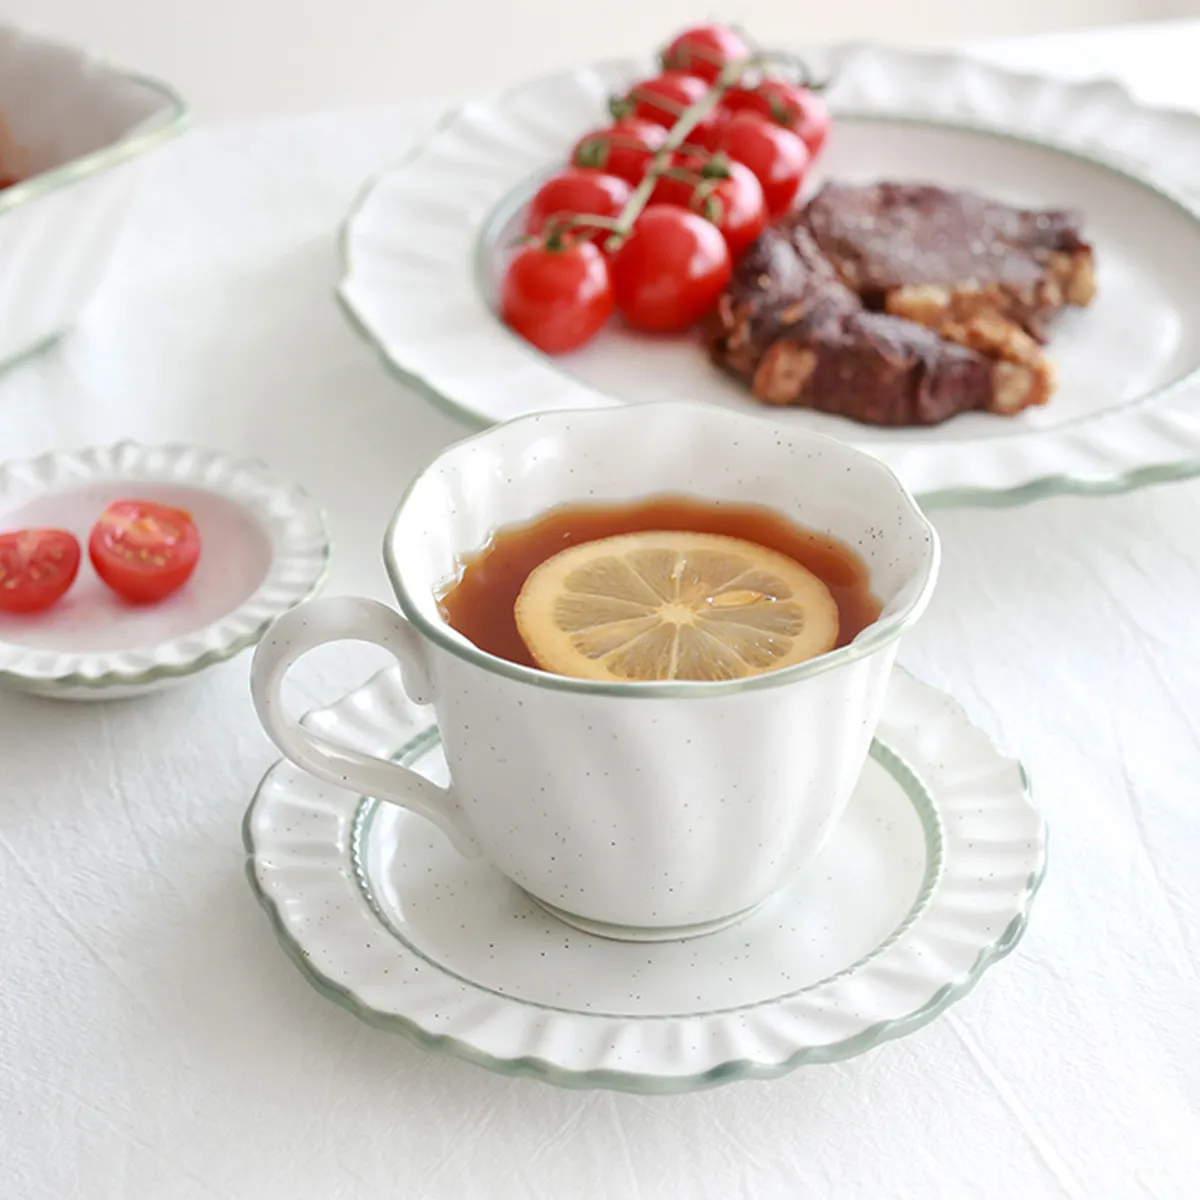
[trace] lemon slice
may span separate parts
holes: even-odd
[[[829,590],[819,578],[788,557],[748,541],[719,535],[655,531],[621,535],[574,546],[545,561],[530,574],[515,603],[515,622],[533,658],[543,670],[578,678],[609,681],[696,680],[711,681],[738,679],[791,666],[832,650],[838,637],[838,610]]]

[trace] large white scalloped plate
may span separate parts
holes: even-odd
[[[247,812],[243,828],[249,879],[285,950],[319,991],[370,1023],[503,1073],[530,1076],[565,1086],[614,1088],[640,1092],[680,1092],[737,1079],[774,1077],[800,1065],[844,1059],[917,1029],[967,992],[1020,938],[1045,867],[1046,831],[1019,764],[1001,756],[952,699],[898,671],[894,675],[870,760],[842,821],[812,866],[796,882],[738,925],[707,937],[650,945],[597,938],[562,925],[481,860],[464,860],[429,823],[393,807],[324,785],[285,761],[267,772]],[[401,761],[444,782],[445,767],[436,730],[405,695],[393,668],[306,722],[329,737]]]
[[[155,499],[193,511],[203,542],[200,565],[185,588],[157,606],[123,606],[93,575],[85,557],[78,580],[62,601],[47,613],[16,617],[0,613],[0,685],[57,698],[104,699],[135,694],[190,676],[255,644],[273,619],[314,594],[326,577],[331,549],[323,513],[300,487],[278,481],[263,464],[185,445],[144,446],[130,441],[0,465],[0,530],[28,527],[65,527],[85,545],[90,526],[113,498]]]
[[[842,178],[908,177],[973,187],[1028,205],[1079,205],[1097,245],[1101,293],[1092,309],[1068,317],[1051,348],[1062,382],[1050,406],[1012,418],[967,413],[935,429],[881,430],[802,410],[776,410],[774,415],[832,433],[885,459],[921,497],[948,503],[1010,503],[1057,491],[1110,491],[1200,472],[1200,116],[1144,108],[1113,83],[1074,84],[1023,75],[955,55],[845,45],[815,57],[816,73],[829,76],[836,127],[820,171]],[[683,340],[652,342],[613,328],[574,357],[550,360],[508,333],[489,302],[503,246],[511,242],[521,205],[540,175],[558,163],[581,132],[604,122],[604,98],[650,69],[648,63],[612,62],[527,83],[494,102],[467,105],[404,161],[384,171],[360,196],[343,229],[345,271],[338,295],[349,318],[404,380],[468,423],[483,425],[533,411],[674,398],[753,408],[753,402],[708,364],[699,348]]]

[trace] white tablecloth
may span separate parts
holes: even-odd
[[[964,1001],[923,1031],[854,1061],[675,1099],[560,1092],[538,1083],[500,1078],[364,1026],[313,992],[279,950],[245,883],[238,821],[259,777],[275,756],[250,711],[245,655],[184,689],[139,701],[82,707],[0,695],[0,1195],[6,1198],[328,1200],[351,1198],[878,1198],[1197,1197],[1200,1183],[1200,480],[1109,499],[1058,499],[1011,510],[938,513],[946,564],[932,609],[900,653],[911,670],[954,693],[1003,748],[1027,762],[1052,829],[1050,872],[1024,943]],[[193,440],[265,458],[328,505],[337,544],[334,590],[387,594],[376,547],[395,500],[416,467],[462,432],[388,377],[335,310],[333,228],[367,173],[409,145],[437,111],[356,112],[194,133],[157,158],[106,292],[66,345],[0,380],[0,457],[117,439]],[[1014,44],[987,51],[1011,64],[1122,76],[1146,100],[1200,108],[1200,23]],[[345,648],[316,655],[297,672],[296,707],[334,700],[380,662],[370,652]]]

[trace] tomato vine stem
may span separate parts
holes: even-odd
[[[605,253],[612,253],[621,245],[648,204],[659,178],[672,172],[671,159],[679,151],[708,155],[712,152],[687,140],[703,120],[716,108],[726,91],[740,83],[747,74],[774,65],[786,65],[798,70],[805,87],[818,90],[826,85],[814,83],[806,65],[800,58],[785,52],[757,51],[745,59],[726,63],[704,96],[680,112],[662,145],[655,153],[645,175],[631,194],[616,220],[583,214],[569,214],[552,220],[540,236],[547,248],[557,250],[567,246],[566,235],[578,228],[591,228],[609,231],[603,246]],[[712,155],[711,164],[698,172],[704,179],[717,179],[729,176],[727,161],[719,150]],[[615,112],[622,100],[614,98],[612,105]],[[631,141],[623,143],[617,137],[612,144],[637,144]],[[706,204],[717,199],[709,193]]]

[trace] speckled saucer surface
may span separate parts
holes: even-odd
[[[285,949],[318,990],[369,1022],[500,1072],[576,1087],[606,1087],[648,1093],[685,1091],[738,1079],[772,1077],[804,1064],[844,1059],[918,1028],[968,991],[986,969],[1019,941],[1045,867],[1046,831],[1019,763],[1002,757],[951,698],[896,671],[869,761],[843,819],[807,871],[740,923],[707,936],[654,944],[613,941],[578,931],[556,920],[483,860],[462,858],[431,824],[396,807],[329,787],[283,761],[267,772],[243,824],[251,883]],[[405,696],[393,669],[307,721],[310,728],[374,754],[387,754],[444,784],[448,776],[436,728]]]
[[[255,643],[273,619],[315,593],[327,574],[330,545],[322,512],[300,487],[279,481],[262,464],[183,445],[149,446],[126,442],[0,465],[0,532],[25,528],[63,528],[75,534],[86,551],[79,576],[64,598],[44,613],[18,615],[0,613],[0,686],[66,699],[106,699],[138,694],[191,676]],[[87,533],[109,502],[119,499],[150,499],[189,511],[198,526],[202,543],[201,560],[187,585],[161,603],[136,607],[121,600],[99,580],[86,558]]]

